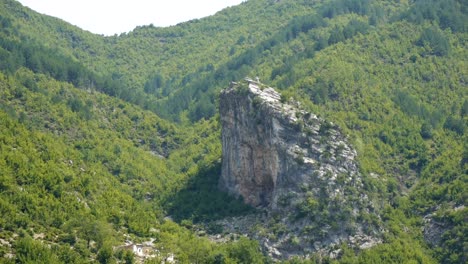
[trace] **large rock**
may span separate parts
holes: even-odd
[[[254,217],[258,225],[266,227],[259,231],[250,228],[255,220],[248,220],[250,227],[244,227],[245,219],[232,219],[230,223],[224,225],[228,232],[246,232],[262,241],[265,251],[279,258],[286,258],[291,255],[303,255],[307,252],[318,252],[346,241],[357,248],[369,247],[379,242],[375,237],[379,217],[374,213],[375,209],[363,187],[362,178],[355,159],[357,155],[337,126],[301,109],[297,103],[286,102],[274,89],[257,82],[247,79],[239,83],[232,83],[230,87],[222,91],[220,97],[220,116],[222,128],[222,174],[219,182],[220,188],[236,196],[241,196],[245,202],[255,207],[266,209],[266,217]],[[268,226],[279,228],[281,232],[271,231]]]
[[[356,151],[350,148],[345,139],[333,124],[327,122],[290,104],[283,103],[279,94],[274,89],[253,81],[237,84],[233,83],[231,87],[222,91],[220,99],[220,112],[222,127],[222,139],[223,153],[222,174],[220,182],[220,187],[233,194],[242,196],[245,202],[254,206],[270,206],[275,208],[280,194],[287,190],[299,190],[301,184],[309,182],[309,178],[315,174],[319,178],[327,176],[330,184],[334,182],[339,174],[347,174],[348,179],[358,173],[357,166],[354,160],[356,156]],[[353,185],[360,186],[360,179],[356,178],[357,182]]]

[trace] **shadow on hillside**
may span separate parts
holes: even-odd
[[[220,219],[231,216],[237,216],[246,214],[254,211],[255,209],[245,204],[240,200],[223,192],[218,189],[218,180],[221,173],[221,164],[217,162],[205,168],[200,169],[199,173],[191,178],[185,187],[168,200],[166,204],[166,209],[169,214],[175,221],[179,222],[186,219],[195,223],[203,221],[207,222]]]

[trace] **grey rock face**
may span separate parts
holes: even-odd
[[[222,91],[220,97],[220,115],[222,127],[222,174],[219,182],[220,188],[236,196],[241,196],[245,202],[255,207],[265,209],[266,215],[255,217],[247,222],[256,223],[256,228],[243,226],[245,219],[230,219],[230,224],[222,224],[227,232],[236,232],[247,233],[260,240],[263,247],[272,257],[284,259],[294,255],[304,256],[312,252],[320,252],[334,245],[346,242],[358,248],[366,248],[380,242],[374,235],[378,233],[376,224],[362,218],[378,221],[379,217],[373,213],[375,209],[363,188],[362,178],[355,160],[357,153],[335,125],[301,109],[296,103],[286,103],[274,89],[251,80],[239,83],[232,83],[231,87]],[[268,227],[276,227],[276,231]],[[338,254],[335,250],[334,256]]]
[[[221,187],[231,193],[242,196],[245,202],[254,206],[265,206],[277,209],[279,196],[287,191],[297,191],[301,189],[301,184],[308,183],[311,176],[320,179],[326,177],[329,184],[333,185],[340,174],[347,174],[342,181],[346,182],[354,180],[353,186],[361,187],[360,178],[353,176],[359,173],[355,161],[356,151],[349,146],[345,139],[333,124],[320,119],[316,116],[289,104],[282,103],[279,94],[273,88],[265,87],[250,80],[243,89],[238,84],[221,92],[220,109],[222,127],[223,157]],[[343,195],[341,189],[334,189],[330,195],[334,197]]]
[[[444,234],[455,226],[448,220],[443,218],[437,217],[437,210],[441,210],[440,209],[439,205],[435,210],[435,211],[431,213],[424,216],[423,220],[424,224],[423,229],[423,235],[425,240],[429,245],[434,246],[440,246]],[[454,211],[465,210],[465,206],[461,204],[461,206],[449,208],[448,211]]]

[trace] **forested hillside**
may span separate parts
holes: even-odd
[[[468,208],[468,136],[468,53],[467,48],[468,3],[462,0],[330,0],[318,1],[296,0],[250,0],[209,17],[166,28],[141,26],[129,33],[107,37],[91,34],[58,19],[39,14],[12,0],[0,0],[0,263],[107,263],[136,261],[130,252],[112,249],[127,240],[144,241],[154,237],[161,258],[173,254],[180,263],[268,263],[254,240],[234,238],[224,243],[213,242],[201,227],[208,226],[208,233],[217,231],[210,221],[255,212],[253,208],[217,190],[221,155],[220,132],[217,101],[220,90],[247,76],[258,77],[264,83],[280,89],[284,100],[298,100],[302,107],[338,125],[358,151],[358,162],[365,181],[365,189],[382,217],[379,222],[384,233],[383,243],[370,249],[354,250],[344,244],[337,247],[337,259],[316,255],[310,256],[312,263],[465,263],[468,258]],[[296,259],[291,264],[309,261]]]

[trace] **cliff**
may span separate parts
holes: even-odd
[[[359,248],[369,247],[380,241],[374,237],[377,233],[379,218],[363,186],[363,181],[356,160],[357,154],[337,126],[301,109],[296,103],[287,103],[274,89],[257,82],[248,79],[239,83],[232,83],[230,87],[222,91],[220,97],[220,115],[222,127],[222,174],[219,182],[220,188],[236,196],[241,196],[245,202],[255,207],[265,209],[266,216],[249,219],[232,219],[224,223],[225,229],[234,232],[246,232],[262,241],[264,248],[273,258],[284,258],[294,255],[303,255],[309,252],[325,251],[331,255],[339,253],[328,251],[333,246],[347,241],[351,246]],[[268,229],[276,224],[282,227],[280,232]],[[245,227],[255,223],[264,227],[259,229]]]

